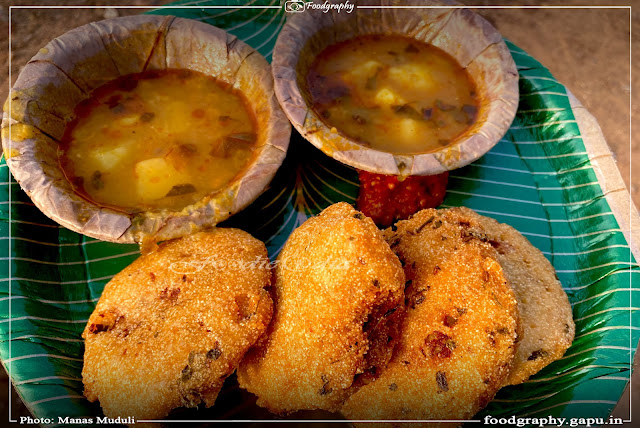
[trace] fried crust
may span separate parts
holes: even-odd
[[[278,258],[274,296],[275,308],[267,339],[249,352],[240,365],[237,372],[240,386],[257,395],[259,404],[273,412],[282,414],[304,409],[338,410],[346,398],[354,392],[360,384],[388,362],[397,339],[399,325],[404,309],[404,275],[400,263],[372,221],[346,203],[339,203],[329,207],[317,216],[308,220],[292,233]]]
[[[225,379],[232,373],[245,353],[265,331],[272,315],[273,303],[265,287],[270,285],[270,266],[264,244],[245,232],[235,229],[217,229],[211,232],[203,232],[163,243],[156,251],[140,257],[108,283],[82,335],[85,340],[84,368],[82,372],[85,396],[91,401],[99,400],[105,414],[110,417],[161,418],[179,406],[194,407],[203,402],[208,406],[213,405]]]
[[[407,312],[402,327],[401,338],[391,361],[376,380],[360,388],[345,404],[341,411],[349,419],[390,420],[468,419],[489,403],[508,375],[517,346],[518,312],[515,296],[496,258],[495,250],[479,236],[467,236],[455,217],[432,210],[425,210],[418,213],[410,220],[398,222],[397,230],[387,229],[384,235],[405,266],[405,273],[409,281],[406,292]]]
[[[504,385],[515,385],[523,382],[546,366],[562,357],[573,341],[575,330],[571,306],[552,265],[539,250],[514,228],[488,217],[482,216],[467,208],[453,209],[468,220],[471,229],[482,229],[489,242],[498,251],[498,259],[518,298],[523,335],[514,362],[514,366]]]

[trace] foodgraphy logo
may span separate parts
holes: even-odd
[[[304,2],[300,0],[289,0],[291,1],[286,1],[284,6],[285,8],[285,12],[293,13],[297,13],[304,12],[305,8],[305,2]]]
[[[323,3],[307,2],[300,0],[290,0],[285,2],[285,12],[294,13],[300,13],[310,9],[313,10],[320,10],[324,13],[328,13],[332,9],[337,11],[339,13],[343,11],[350,13],[354,10],[355,4],[348,0],[338,3],[332,3],[327,0]]]

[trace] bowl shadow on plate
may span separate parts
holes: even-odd
[[[324,209],[337,202],[346,202],[355,205],[359,190],[358,170],[333,159],[305,140],[294,127],[291,136],[291,140],[286,158],[269,186],[250,206],[219,225],[223,227],[236,227],[244,230],[266,243],[271,260],[275,259],[290,234],[308,218],[318,214]],[[449,189],[452,185],[472,195],[479,185],[476,181],[450,179]],[[472,197],[459,193],[455,194],[447,193],[444,205],[455,206],[466,205],[466,201]],[[456,170],[456,174],[465,176],[475,174],[469,166]],[[483,162],[482,158],[475,162]]]
[[[235,227],[243,229],[266,244],[271,260],[274,260],[291,233],[308,218],[318,214],[332,204],[343,201],[354,205],[359,191],[358,173],[356,169],[341,163],[327,156],[309,143],[294,129],[292,133],[288,152],[286,158],[268,187],[250,206],[219,225],[221,227]]]

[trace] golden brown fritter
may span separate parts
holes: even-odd
[[[348,418],[358,420],[421,420],[468,419],[489,403],[508,375],[517,345],[518,314],[515,296],[496,258],[495,250],[480,237],[467,233],[454,216],[425,209],[409,220],[399,222],[396,230],[386,229],[385,236],[404,264],[408,282],[407,291],[407,311],[402,328],[400,341],[390,362],[377,379],[359,389],[345,404],[341,411]]]
[[[562,357],[573,341],[575,329],[570,303],[556,275],[553,267],[540,251],[515,229],[508,225],[499,223],[495,220],[478,214],[468,208],[455,208],[461,215],[467,218],[471,229],[481,229],[486,235],[490,244],[496,248],[499,261],[516,294],[518,300],[523,333],[514,362],[514,366],[505,384],[510,385],[521,383],[550,363]]]
[[[240,386],[257,395],[258,404],[276,413],[285,413],[303,409],[337,410],[348,396],[367,378],[373,376],[376,370],[386,365],[391,356],[403,310],[405,281],[401,265],[372,221],[346,203],[339,203],[329,207],[317,216],[308,220],[291,234],[278,259],[274,292],[275,309],[267,340],[249,352],[238,368],[238,378]]]
[[[155,252],[142,256],[113,278],[107,285],[83,333],[85,344],[83,379],[86,397],[91,401],[99,400],[105,414],[110,417],[161,418],[178,406],[194,407],[203,401],[208,407],[213,404],[226,377],[232,373],[248,348],[252,346],[265,331],[272,315],[273,303],[265,287],[270,284],[271,273],[265,245],[245,232],[235,229],[215,229],[164,243]]]

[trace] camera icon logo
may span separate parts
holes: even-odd
[[[297,13],[304,12],[305,8],[305,5],[304,1],[300,0],[290,0],[285,2],[285,12],[293,13]]]

